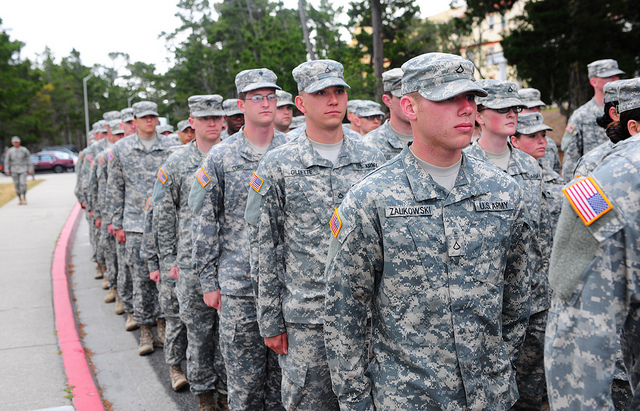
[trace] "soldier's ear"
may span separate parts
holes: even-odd
[[[404,114],[408,120],[413,121],[417,120],[417,102],[413,96],[406,95],[402,97],[400,103],[401,107]]]
[[[304,99],[300,96],[302,95],[297,95],[295,98],[295,104],[298,109],[301,113],[306,114],[306,109],[304,103]],[[305,92],[300,92],[301,94]]]
[[[627,128],[631,136],[633,136],[640,133],[640,124],[638,121],[634,120],[629,120],[627,124]]]

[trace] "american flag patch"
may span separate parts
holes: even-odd
[[[592,177],[588,177],[571,185],[562,190],[570,202],[575,211],[587,226],[591,224],[608,211],[612,209],[611,204]]]
[[[339,217],[337,208],[336,207],[332,217],[330,221],[330,227],[334,237],[338,238],[337,237],[340,231],[342,225],[341,221]]]
[[[196,175],[196,177],[200,184],[204,187],[210,182],[210,178],[209,177],[206,173],[203,168],[200,168],[200,169]]]
[[[93,163],[94,159],[91,155],[87,155],[86,160],[92,163]]]
[[[150,200],[151,202],[151,197],[148,197],[147,201],[146,202],[145,208],[147,211],[150,207],[151,203]]]
[[[254,172],[252,178],[250,182],[250,186],[257,192],[259,192],[263,184],[263,180]]]
[[[569,123],[568,123],[565,130],[569,133],[571,134],[575,129],[575,127]]]
[[[167,177],[164,171],[160,168],[157,174],[157,177],[160,182],[164,185],[166,183],[167,179]]]
[[[98,157],[98,162],[100,166],[104,166],[105,162],[104,158],[101,156]]]
[[[111,162],[112,161],[114,157],[111,151],[109,151],[107,155],[107,159]]]

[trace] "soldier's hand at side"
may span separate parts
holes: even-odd
[[[179,279],[179,269],[177,266],[170,268],[169,276],[177,280]]]
[[[95,226],[99,229],[101,229],[101,218],[99,218],[94,221]]]
[[[286,332],[279,335],[271,337],[264,338],[264,342],[266,346],[278,354],[288,354],[287,332]]]
[[[126,241],[126,235],[123,229],[116,229],[115,232],[116,240],[122,243],[125,243]]]
[[[113,226],[110,222],[110,224],[108,224],[108,233],[114,236],[116,235],[114,228],[113,230]]]
[[[159,270],[155,270],[157,271],[150,272],[150,276],[149,276],[151,280],[157,283],[160,283],[160,272]]]
[[[203,299],[206,305],[210,307],[214,308],[219,311],[221,310],[221,294],[220,289],[214,291],[206,293],[203,294]]]
[[[90,211],[89,212],[90,216],[93,217],[93,210],[92,210]]]

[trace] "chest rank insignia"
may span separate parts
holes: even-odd
[[[112,161],[114,157],[111,151],[109,151],[107,155],[108,162],[109,161],[111,162]]]
[[[575,127],[569,123],[568,123],[565,130],[569,133],[572,134],[575,129]]]
[[[342,224],[338,213],[338,209],[337,208],[333,209],[335,210],[332,217],[330,221],[330,227],[334,237],[338,238],[337,237],[340,231]]]
[[[160,168],[157,174],[157,177],[160,182],[164,185],[166,183],[167,179],[167,177],[164,171]]]
[[[146,202],[145,209],[148,210],[149,210],[151,203],[151,197],[148,197],[148,198]]]
[[[197,179],[202,186],[203,188],[211,181],[209,177],[206,173],[203,168],[200,168],[196,176]]]
[[[100,166],[104,166],[105,162],[104,158],[101,156],[98,157],[98,162]]]
[[[562,190],[570,202],[574,210],[587,226],[591,224],[608,211],[612,209],[611,204],[592,177],[588,177],[571,185]]]
[[[257,192],[259,192],[263,184],[263,180],[254,172],[250,182],[250,186]]]

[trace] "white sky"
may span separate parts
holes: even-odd
[[[73,48],[79,51],[82,63],[87,66],[98,64],[110,67],[114,64],[108,56],[109,52],[121,52],[129,54],[132,62],[139,61],[156,64],[157,72],[164,73],[172,64],[165,38],[157,38],[162,31],[170,33],[180,26],[180,20],[176,16],[178,0],[111,0],[107,2],[100,2],[93,0],[5,0],[0,3],[0,17],[2,21],[2,29],[6,31],[12,40],[18,40],[25,43],[21,56],[35,61],[47,45],[52,51],[58,63],[62,57],[68,56]],[[449,9],[450,0],[417,0],[424,18]],[[284,0],[285,7],[297,8],[297,0]],[[144,29],[138,29],[136,22],[139,18],[149,22]]]

